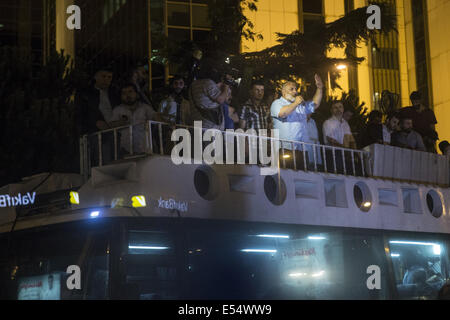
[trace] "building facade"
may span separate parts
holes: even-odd
[[[131,68],[139,61],[148,61],[153,56],[149,69],[151,88],[162,87],[179,69],[178,61],[172,60],[166,68],[155,61],[164,47],[165,38],[181,42],[188,40],[200,43],[208,37],[211,29],[206,0],[91,0],[2,0],[0,4],[0,45],[10,45],[22,47],[26,56],[32,57],[35,66],[45,62],[45,56],[53,49],[62,50],[93,69],[106,61],[113,64],[122,72]],[[356,67],[349,66],[341,72],[339,83],[343,91],[354,89],[370,109],[379,109],[382,92],[388,90],[399,95],[399,108],[410,105],[409,96],[412,91],[419,90],[422,94],[425,102],[435,111],[438,121],[437,130],[441,140],[450,140],[450,127],[445,125],[445,120],[450,118],[450,62],[450,40],[445,36],[445,30],[450,30],[450,0],[382,0],[394,6],[397,19],[397,32],[377,37],[376,44],[370,43],[355,50],[358,56],[366,58],[364,62]],[[257,4],[258,10],[245,13],[255,26],[254,30],[263,34],[263,40],[248,41],[243,38],[241,48],[242,52],[259,51],[276,44],[277,32],[290,33],[296,30],[304,31],[316,21],[331,22],[341,17],[347,12],[368,5],[368,0],[259,0]],[[67,8],[74,3],[82,9],[82,30],[68,30],[66,26]],[[344,57],[344,50],[334,49],[329,52],[330,57]],[[334,90],[333,95],[340,95],[339,90]]]
[[[357,55],[366,59],[356,68],[350,67],[342,71],[338,82],[344,91],[355,89],[363,101],[372,109],[378,109],[383,90],[388,90],[399,95],[398,107],[410,106],[409,96],[411,92],[417,90],[421,92],[425,103],[435,111],[438,121],[437,130],[441,140],[450,140],[450,127],[446,126],[446,120],[450,118],[450,48],[450,39],[445,36],[445,30],[450,30],[450,21],[447,17],[450,13],[450,0],[384,0],[395,8],[398,33],[394,32],[386,36],[377,36],[376,47],[372,42],[357,49]],[[327,22],[331,22],[341,17],[348,11],[368,5],[368,0],[258,0],[258,12],[246,12],[255,26],[255,31],[261,32],[265,40],[243,41],[242,51],[259,51],[276,44],[276,32],[289,33],[296,30],[306,30],[309,19],[323,19]],[[329,52],[329,56],[340,58],[344,56],[343,50],[334,49]],[[335,90],[333,94],[339,96],[341,91]]]

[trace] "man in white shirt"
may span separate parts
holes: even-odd
[[[324,144],[330,146],[342,148],[349,148],[356,149],[356,143],[347,121],[343,119],[344,107],[342,101],[335,101],[332,105],[331,109],[332,117],[325,121],[323,125]],[[351,161],[349,158],[349,153],[344,153],[340,150],[326,149],[326,163],[328,171],[332,173],[348,174],[353,168]],[[346,164],[344,171],[344,159]]]
[[[356,149],[356,144],[347,121],[343,118],[344,110],[344,106],[341,101],[337,101],[333,103],[331,109],[332,117],[325,121],[323,125],[324,142],[326,146],[327,145],[344,148],[349,148]]]
[[[133,150],[131,150],[130,139],[130,129],[127,128],[120,131],[121,135],[120,143],[121,147],[129,153],[137,154],[146,152],[146,148],[145,125],[146,121],[152,120],[156,118],[156,114],[152,108],[148,105],[139,101],[138,93],[134,84],[130,83],[122,87],[121,92],[121,96],[122,104],[117,107],[113,110],[112,121],[111,126],[116,127],[129,126],[130,124],[133,128]]]

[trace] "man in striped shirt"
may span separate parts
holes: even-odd
[[[250,93],[250,98],[242,108],[240,115],[240,127],[245,130],[252,129],[258,130],[263,129],[272,129],[272,120],[270,112],[270,108],[265,104],[264,99],[264,83],[258,81],[252,82]]]

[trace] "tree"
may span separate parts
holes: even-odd
[[[3,117],[0,121],[1,127],[1,145],[2,152],[0,156],[0,181],[2,185],[17,180],[22,177],[44,172],[77,172],[79,162],[78,145],[78,138],[76,134],[74,118],[74,107],[72,99],[76,88],[88,78],[85,73],[74,68],[70,58],[62,52],[53,52],[48,58],[45,65],[40,68],[36,75],[32,75],[31,61],[20,58],[19,49],[4,47],[0,47],[0,54],[1,59],[0,72],[3,76],[0,80],[0,106]]]
[[[362,62],[364,58],[353,55],[351,51],[361,43],[366,43],[371,40],[375,42],[375,35],[380,34],[387,34],[392,31],[396,31],[396,18],[393,10],[388,4],[380,3],[382,24],[382,30],[368,30],[367,25],[367,7],[360,8],[352,11],[336,21],[329,23],[318,21],[308,27],[305,33],[298,31],[288,34],[277,33],[279,44],[261,51],[241,54],[232,60],[233,65],[251,79],[258,78],[272,83],[288,79],[298,80],[298,78],[305,80],[313,79],[315,73],[319,73],[325,80],[330,71],[331,83],[333,88],[338,87],[336,81],[339,77],[339,71],[333,67],[337,64],[355,65]],[[333,48],[340,48],[345,49],[346,55],[345,59],[328,57],[327,52]]]

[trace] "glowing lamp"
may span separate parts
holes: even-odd
[[[79,205],[80,203],[79,196],[78,192],[76,192],[72,191],[71,193],[70,191],[70,203],[75,205]]]
[[[146,200],[145,196],[135,196],[133,197],[132,198],[132,207],[137,208],[146,207]]]

